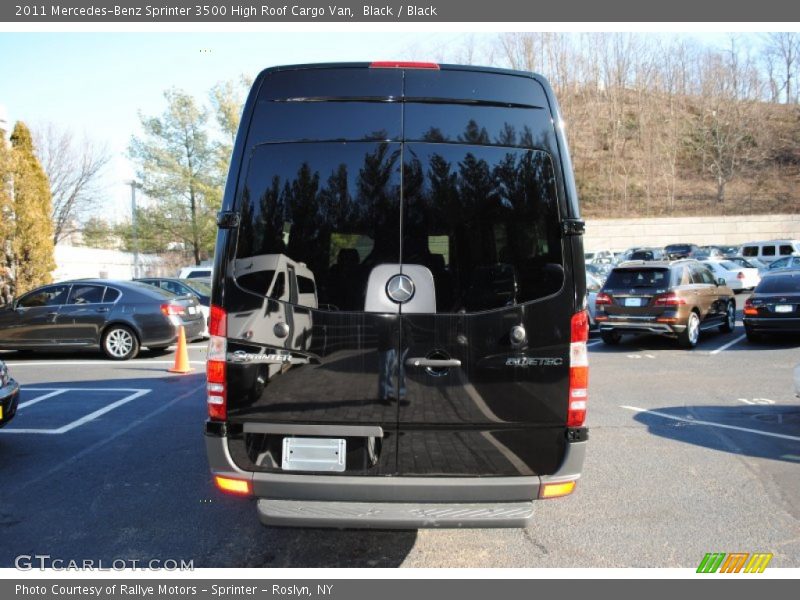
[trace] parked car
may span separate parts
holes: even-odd
[[[605,249],[592,252],[584,252],[584,260],[586,264],[598,264],[613,263],[615,260],[615,254],[610,250]]]
[[[745,258],[741,256],[733,256],[726,259],[742,267],[749,268],[753,268],[757,269],[758,273],[763,276],[764,273],[768,271],[768,265],[756,258]]]
[[[770,272],[781,269],[800,269],[800,254],[796,255],[788,256],[775,260],[768,265],[768,270]]]
[[[626,260],[633,261],[656,261],[664,259],[664,253],[662,249],[658,248],[640,248],[630,253]]]
[[[724,258],[724,254],[718,247],[714,246],[710,246],[701,246],[697,252],[693,257],[699,260],[708,259],[720,259]]]
[[[202,279],[186,279],[154,277],[136,279],[133,281],[138,281],[164,289],[178,296],[183,296],[190,295],[196,297],[199,303],[198,307],[204,318],[204,328],[202,334],[202,338],[208,338],[208,322],[210,315],[210,302],[211,290],[210,281]]]
[[[727,333],[735,327],[735,302],[733,292],[722,279],[716,279],[706,266],[694,260],[681,260],[674,262],[654,262],[624,263],[613,270],[596,299],[596,318],[603,342],[613,345],[619,343],[623,334],[634,333],[652,333],[676,338],[682,347],[691,348],[697,344],[700,332],[715,328]]]
[[[601,286],[605,281],[608,275],[613,268],[613,265],[609,264],[603,264],[591,263],[586,265],[586,272],[596,278],[600,282]]]
[[[183,324],[187,340],[197,339],[202,332],[204,320],[195,297],[177,297],[171,293],[143,283],[94,279],[61,282],[37,288],[23,295],[0,313],[0,349],[8,350],[101,349],[107,357],[116,360],[127,360],[135,357],[143,346],[155,351],[162,350],[176,341],[179,326]]]
[[[741,255],[746,258],[756,258],[768,264],[782,257],[789,256],[800,253],[800,241],[787,239],[783,240],[774,240],[743,243],[741,249]]]
[[[602,287],[602,283],[596,278],[594,276],[587,272],[586,277],[587,301],[587,305],[589,313],[589,326],[592,330],[597,328],[597,323],[595,319],[596,305],[596,298]]]
[[[588,313],[581,230],[574,181],[555,99],[547,82],[538,75],[507,70],[441,65],[351,63],[270,68],[257,76],[243,111],[218,224],[212,294],[208,367],[206,446],[211,471],[219,489],[255,498],[260,521],[268,525],[401,528],[526,526],[533,514],[533,500],[570,493],[580,475],[586,443]],[[303,202],[304,213],[272,191],[304,189],[303,181],[317,173],[334,197],[348,199],[348,210],[330,210],[330,202]],[[451,201],[462,197],[476,171],[498,174],[454,211]],[[465,125],[478,122],[486,133],[463,144]]]
[[[760,281],[761,277],[759,274],[758,269],[742,267],[732,261],[724,260],[705,260],[701,262],[711,270],[714,275],[715,279],[723,278],[728,286],[735,292],[754,289]]]
[[[743,320],[746,334],[749,341],[760,341],[765,334],[778,333],[800,333],[800,271],[790,270],[779,270],[766,275],[745,303],[743,313]]]
[[[16,413],[19,397],[19,385],[10,375],[6,363],[0,359],[0,429],[8,424],[14,417]]]
[[[180,270],[177,279],[210,279],[212,276],[212,267],[206,266],[191,266],[189,267],[185,267]]]
[[[680,243],[675,244],[671,244],[664,247],[664,254],[666,259],[671,260],[675,260],[685,258],[693,258],[700,252],[700,248],[696,244]]]
[[[740,245],[717,245],[716,248],[720,250],[720,251],[724,257],[728,258],[736,256],[740,254]]]

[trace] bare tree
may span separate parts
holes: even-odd
[[[800,58],[800,35],[796,32],[772,32],[765,35],[764,58],[773,89],[777,91],[776,96],[783,92],[786,104],[797,102],[798,96],[794,82],[796,78],[798,69],[798,62]]]
[[[33,133],[35,150],[48,178],[52,197],[52,218],[54,234],[54,243],[58,243],[80,228],[80,222],[86,215],[97,201],[102,191],[100,181],[104,167],[108,164],[111,157],[106,147],[97,144],[88,138],[77,140],[71,131],[60,128],[51,122],[35,129]]]

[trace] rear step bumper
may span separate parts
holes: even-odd
[[[390,528],[455,527],[525,527],[533,515],[533,500],[538,498],[542,484],[574,481],[580,478],[587,441],[568,442],[563,464],[555,474],[545,476],[495,477],[429,477],[321,475],[252,472],[241,470],[233,461],[229,452],[226,437],[207,433],[205,437],[211,474],[247,480],[252,483],[253,494],[258,500],[259,516],[263,524],[289,526]]]
[[[262,524],[270,526],[292,526],[350,528],[377,528],[410,529],[434,527],[449,528],[475,527],[480,528],[525,527],[533,516],[533,501],[523,502],[489,504],[483,503],[459,504],[340,502],[279,500],[261,499],[257,502],[259,518]]]

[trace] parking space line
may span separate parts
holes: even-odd
[[[119,400],[94,411],[87,415],[56,429],[11,429],[7,428],[0,430],[0,434],[33,434],[56,435],[64,434],[105,414],[152,391],[152,389],[120,388],[60,388],[58,392],[75,391],[134,392]]]
[[[19,362],[5,361],[7,365],[15,367],[34,366],[60,366],[64,365],[69,366],[104,366],[115,365],[121,367],[128,365],[137,365],[148,364],[155,365],[159,364],[170,365],[174,365],[174,360],[161,360],[157,361],[142,359],[137,360],[130,360],[125,362],[108,360],[82,361],[62,361],[40,362]],[[190,364],[205,364],[206,360],[189,360]]]
[[[746,334],[743,334],[731,341],[730,341],[709,353],[711,355],[715,355],[723,351],[741,341],[746,338]]]
[[[19,404],[16,410],[20,410],[27,407],[47,399],[58,395],[63,393],[67,391],[66,389],[62,388],[57,389],[53,388],[49,388],[55,391],[39,396],[33,399]],[[26,391],[46,391],[46,389],[22,388]]]
[[[707,421],[679,417],[656,411],[625,405],[620,405],[621,408],[627,409],[635,412],[644,413],[661,417],[667,419],[686,423],[739,431],[770,437],[795,441],[800,441],[800,436],[795,436],[742,427]]]
[[[587,347],[590,347],[598,344],[602,342],[602,340],[595,340],[587,343]]]

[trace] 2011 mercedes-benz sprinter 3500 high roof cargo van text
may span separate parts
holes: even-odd
[[[218,226],[210,322],[206,442],[211,470],[220,489],[256,498],[259,517],[264,524],[348,527],[524,527],[532,515],[534,499],[569,495],[580,475],[586,446],[587,350],[588,327],[581,223],[570,161],[556,101],[546,80],[532,73],[422,63],[356,63],[269,68],[257,77],[243,111]]]

